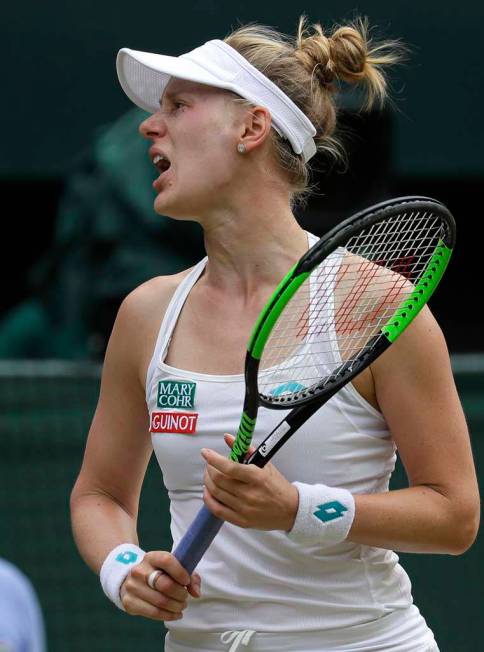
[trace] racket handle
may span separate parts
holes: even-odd
[[[187,531],[178,544],[173,553],[174,555],[189,574],[191,574],[220,529],[224,522],[212,514],[204,504]]]

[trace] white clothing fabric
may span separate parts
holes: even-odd
[[[126,611],[122,603],[120,593],[121,586],[133,567],[141,563],[145,555],[145,551],[134,544],[130,543],[124,543],[115,547],[106,557],[100,569],[100,581],[105,594],[120,610]]]
[[[38,599],[30,580],[17,568],[12,564],[0,558],[0,652],[45,652],[46,648],[45,634],[43,618]]]
[[[191,601],[182,620],[166,624],[173,636],[196,634],[201,641],[202,635],[231,630],[254,629],[257,633],[251,640],[261,641],[267,635],[298,636],[311,631],[331,639],[328,649],[349,651],[347,633],[358,630],[359,650],[386,650],[378,646],[388,633],[382,625],[391,621],[394,634],[390,651],[401,652],[424,652],[435,639],[412,600],[410,581],[393,551],[346,542],[335,545],[297,545],[282,531],[243,530],[226,522],[197,568],[202,578],[202,598]],[[171,530],[175,547],[202,505],[204,463],[199,450],[205,446],[227,455],[223,432],[235,433],[238,428],[245,388],[243,375],[208,375],[174,368],[164,362],[172,333],[186,298],[207,264],[204,258],[185,278],[173,296],[162,323],[154,354],[147,374],[146,397],[151,419],[152,442],[170,498]],[[385,419],[350,384],[342,389],[300,428],[273,459],[273,463],[290,482],[319,483],[345,488],[353,494],[386,492],[395,462],[395,449]],[[261,408],[253,438],[256,445],[277,425],[286,412]],[[310,245],[317,241],[316,236],[308,235]],[[404,632],[400,648],[398,636],[400,630]],[[253,647],[262,650],[274,648]]]
[[[343,632],[331,630],[276,634],[246,630],[207,634],[188,632],[169,632],[165,640],[165,652],[439,652],[439,648],[433,639],[422,645],[414,644],[414,638],[411,627],[415,616],[409,612],[417,610],[413,604],[404,614],[393,613],[366,625],[353,627]],[[370,635],[379,642],[373,644],[367,640]]]

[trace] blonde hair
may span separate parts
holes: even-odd
[[[347,164],[345,149],[337,132],[337,109],[335,98],[342,82],[359,85],[366,94],[363,110],[369,110],[376,104],[382,107],[388,97],[387,80],[382,68],[403,61],[408,48],[399,40],[372,42],[367,18],[358,17],[347,25],[335,25],[327,35],[319,23],[312,25],[312,33],[308,28],[307,19],[304,15],[299,18],[298,32],[295,38],[284,35],[273,28],[252,23],[239,28],[223,39],[287,94],[312,122],[317,131],[315,139],[319,151],[324,152],[333,162]],[[310,193],[309,182],[310,168],[299,155],[295,154],[287,141],[271,130],[277,160],[287,175],[292,191],[292,203],[302,203]]]

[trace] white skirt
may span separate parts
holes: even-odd
[[[344,629],[297,632],[282,632],[278,633],[258,632],[254,630],[233,630],[209,633],[177,630],[168,633],[165,640],[165,652],[440,652],[432,632],[427,626],[419,632],[414,629],[411,616],[414,608],[410,607],[408,615],[397,610],[375,621]],[[409,626],[405,626],[405,620]]]

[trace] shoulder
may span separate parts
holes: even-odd
[[[140,285],[126,296],[119,308],[108,345],[106,356],[111,357],[115,356],[124,359],[124,363],[136,372],[140,380],[144,380],[146,370],[149,364],[163,317],[176,290],[185,277],[191,272],[191,268],[173,275],[156,277]]]
[[[424,307],[411,324],[385,353],[372,365],[372,369],[379,377],[387,379],[391,376],[395,376],[397,372],[401,375],[406,373],[416,379],[433,373],[439,376],[446,375],[451,375],[450,358],[444,335],[437,321],[432,314],[428,306]]]
[[[127,295],[121,304],[118,313],[117,320],[135,318],[152,317],[154,312],[164,314],[173,295],[179,285],[192,269],[190,268],[174,275],[160,276],[151,279],[140,285]]]
[[[445,429],[445,424],[452,423],[461,430],[465,429],[462,417],[462,412],[452,372],[450,357],[443,332],[429,309],[426,305],[415,319],[386,352],[371,365],[375,385],[377,400],[390,428],[395,434],[401,431],[407,442],[411,439],[409,432],[417,433],[422,430],[424,422],[428,420],[429,424],[424,429],[428,432],[435,429],[435,424],[439,424],[437,429]]]

